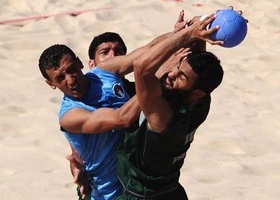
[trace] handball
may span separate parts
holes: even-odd
[[[212,28],[218,25],[219,25],[219,29],[215,32],[210,35],[210,36],[213,40],[217,40],[225,42],[221,46],[228,48],[234,47],[238,45],[245,39],[247,32],[247,22],[238,12],[231,9],[222,9],[216,13],[216,18],[210,23],[209,28]]]

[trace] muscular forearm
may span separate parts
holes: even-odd
[[[137,120],[140,113],[140,107],[137,101],[137,99],[135,95],[133,98],[132,98],[120,108],[118,109],[101,108],[94,111],[91,115],[83,124],[82,132],[85,133],[91,133],[89,134],[99,133],[116,129],[128,128],[129,127]]]
[[[147,46],[150,48],[162,41],[170,37],[175,33],[173,32],[169,32],[164,34],[163,34],[153,39]]]

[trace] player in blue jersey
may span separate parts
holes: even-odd
[[[109,58],[121,55],[126,55],[127,51],[127,48],[123,40],[120,36],[119,34],[112,32],[106,32],[94,37],[90,45],[88,50],[89,62],[89,68],[91,69],[96,66],[97,66],[102,62],[108,58]],[[125,89],[130,97],[134,96],[135,94],[135,83],[130,81],[124,77],[122,79]]]
[[[46,81],[53,89],[58,88],[63,91],[64,95],[59,115],[60,124],[69,142],[76,150],[83,161],[90,176],[92,189],[91,196],[92,199],[112,199],[121,191],[121,186],[116,175],[116,151],[120,142],[123,137],[123,131],[119,130],[130,126],[131,122],[135,120],[139,112],[139,108],[135,102],[135,97],[123,107],[116,110],[126,102],[129,98],[124,89],[121,79],[123,71],[119,70],[106,71],[98,67],[95,68],[85,75],[82,72],[83,65],[79,59],[66,45],[53,45],[45,50],[42,54],[39,61],[40,70],[46,79]],[[126,113],[126,109],[130,111]]]
[[[96,36],[95,36],[89,46],[88,52],[89,60],[89,68],[92,69],[97,66],[106,59],[117,56],[124,55],[128,52],[125,44],[123,40],[118,33],[110,32],[105,32],[101,34]],[[82,161],[77,153],[73,147],[71,146],[72,151],[72,155],[66,157],[70,162],[70,166],[71,172],[74,178],[74,182],[78,185],[77,190],[79,199],[90,199],[91,194],[91,189],[88,183],[87,177],[90,177],[85,168]],[[122,80],[125,90],[128,94],[131,97],[135,95],[135,83],[130,81],[123,77]],[[134,123],[132,127],[128,130],[134,130],[138,127],[138,123]]]

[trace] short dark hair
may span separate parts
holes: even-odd
[[[112,32],[106,32],[104,33],[99,35],[93,38],[93,39],[89,47],[88,54],[88,55],[90,59],[94,59],[95,53],[96,53],[96,49],[100,44],[108,42],[119,42],[123,48],[123,49],[126,55],[127,49],[127,48],[123,40],[120,36],[119,34]]]
[[[220,66],[220,61],[213,53],[205,51],[196,51],[198,52],[193,52],[189,54],[188,53],[187,60],[189,64],[197,75],[198,75],[198,79],[197,79],[195,84],[194,89],[199,89],[203,91],[208,94],[210,94],[213,90],[219,86],[222,81],[224,72],[223,71],[221,64]]]
[[[39,68],[43,77],[49,80],[49,78],[46,72],[46,70],[51,69],[55,69],[59,68],[61,59],[65,55],[69,55],[73,58],[76,58],[76,56],[74,52],[67,46],[62,44],[57,44],[53,45],[44,50],[39,59]]]

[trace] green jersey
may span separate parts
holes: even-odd
[[[139,198],[154,198],[172,191],[176,190],[179,184],[180,170],[184,162],[184,159],[192,141],[193,141],[195,131],[206,118],[209,111],[211,98],[208,96],[201,99],[200,103],[195,107],[191,108],[179,106],[174,108],[174,114],[167,127],[164,132],[158,133],[148,129],[146,120],[142,123],[138,130],[132,133],[126,133],[125,140],[118,152],[118,176],[124,188],[124,192]]]

